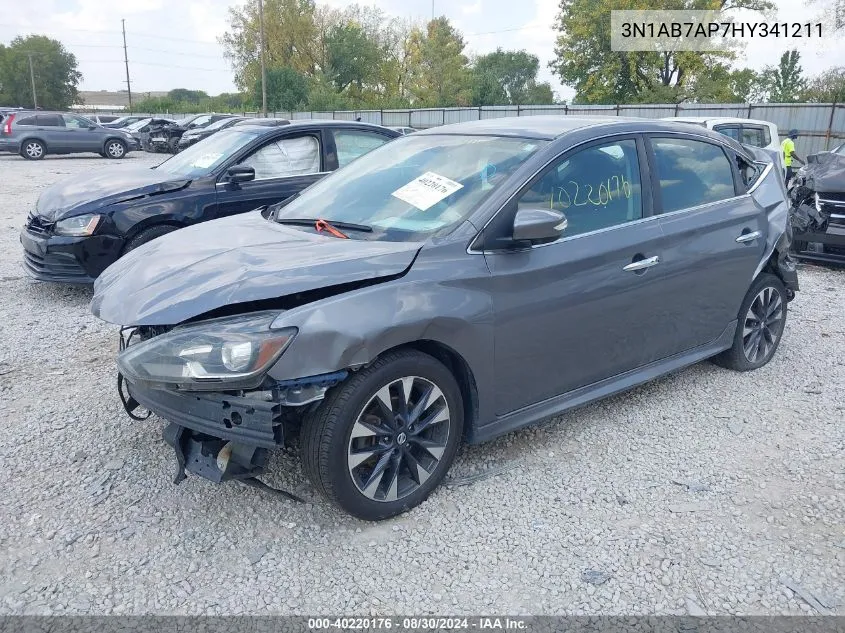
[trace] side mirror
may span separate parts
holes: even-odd
[[[514,241],[535,243],[553,241],[559,238],[567,227],[567,220],[565,215],[561,212],[549,209],[537,208],[523,208],[518,210],[515,216],[512,236]]]
[[[240,165],[236,165],[229,168],[226,173],[227,178],[227,182],[234,183],[239,183],[251,181],[255,179],[255,169],[252,167]]]
[[[88,128],[90,130],[95,130],[99,127],[96,125],[89,125]]]

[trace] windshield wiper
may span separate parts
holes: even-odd
[[[347,237],[336,229],[341,229],[364,232],[372,232],[373,228],[367,225],[338,221],[330,221],[320,218],[275,218],[276,222],[282,224],[305,226],[312,226],[319,232],[326,231],[338,237]]]

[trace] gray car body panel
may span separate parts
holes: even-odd
[[[99,317],[123,325],[175,324],[222,306],[331,286],[350,280],[385,276],[385,281],[281,310],[273,327],[297,327],[297,337],[268,373],[275,380],[289,380],[361,367],[389,349],[408,344],[435,343],[460,356],[470,373],[475,405],[468,431],[469,440],[480,441],[624,389],[718,353],[731,345],[743,296],[785,234],[787,206],[783,186],[773,169],[753,190],[725,200],[600,230],[517,251],[487,251],[476,247],[485,230],[521,188],[555,159],[596,140],[620,135],[644,141],[649,133],[707,140],[751,161],[761,159],[722,134],[665,122],[547,116],[456,124],[414,134],[493,134],[552,140],[505,180],[454,232],[417,244],[340,240],[273,226],[256,213],[197,226],[215,244],[210,255],[198,244],[200,235],[182,230],[142,247],[108,269],[96,284],[92,308]],[[661,265],[640,276],[622,270],[631,258],[661,253]],[[298,250],[298,243],[317,240],[332,245],[323,267],[301,257],[320,250]],[[737,243],[737,236],[760,230],[757,240]],[[268,233],[286,235],[271,247]]]

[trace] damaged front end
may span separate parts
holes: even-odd
[[[794,235],[793,250],[797,256],[803,259],[828,263],[845,263],[845,157],[827,152],[808,156],[808,164],[800,170],[790,185],[789,196],[792,209],[790,219]]]
[[[179,483],[190,473],[218,483],[231,479],[267,488],[254,478],[263,473],[271,450],[281,447],[331,387],[343,381],[347,375],[345,371],[293,380],[274,380],[265,374],[295,335],[290,329],[273,330],[268,327],[278,312],[268,312],[205,321],[201,326],[145,326],[121,329],[118,389],[126,413],[135,420],[142,420],[154,413],[168,422],[163,433],[165,441],[174,449],[177,466],[174,483]],[[227,338],[215,340],[216,332],[225,332]],[[276,490],[288,498],[295,498],[289,493]]]

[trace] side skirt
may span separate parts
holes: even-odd
[[[684,368],[711,357],[731,347],[737,326],[737,321],[732,321],[717,339],[705,345],[677,355],[669,357],[630,371],[571,391],[502,416],[490,423],[476,428],[469,439],[472,444],[484,442],[517,429],[551,418],[560,414],[636,387],[664,375]]]

